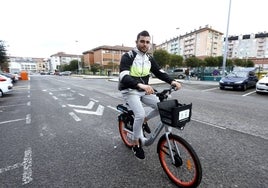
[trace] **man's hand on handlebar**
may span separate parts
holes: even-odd
[[[180,88],[182,87],[180,83],[176,81],[172,81],[171,83],[172,84],[170,85],[175,87],[175,91],[176,90],[182,89]]]
[[[154,92],[154,90],[152,86],[139,83],[137,86],[141,89],[144,90],[147,95],[155,93]]]

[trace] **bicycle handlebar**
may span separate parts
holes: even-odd
[[[161,92],[159,92],[155,89],[154,89],[156,96],[160,99],[158,100],[162,101],[168,98],[168,94],[171,94],[174,90],[175,92],[175,86],[171,86],[170,88],[166,89],[165,89]]]

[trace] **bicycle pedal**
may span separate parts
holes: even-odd
[[[150,128],[147,123],[148,122],[142,124],[144,125],[142,126],[144,131],[148,133],[149,135],[151,132]]]

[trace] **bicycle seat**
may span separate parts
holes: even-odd
[[[122,112],[127,113],[129,113],[131,116],[133,113],[133,112],[127,105],[129,104],[125,103],[127,104],[121,104],[117,105],[117,109]]]

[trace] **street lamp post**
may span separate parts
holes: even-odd
[[[227,23],[227,27],[225,39],[225,43],[224,54],[223,63],[222,72],[222,76],[225,76],[225,71],[226,63],[227,55],[228,39],[229,24],[230,16],[231,4],[231,0],[229,2],[228,18]]]
[[[78,66],[78,74],[81,74],[81,69],[79,59],[79,54],[77,54],[77,58]],[[77,40],[75,41],[77,44],[77,50],[78,48],[78,41]]]
[[[180,55],[180,42],[179,33],[178,36],[178,55]],[[179,30],[181,28],[177,27],[176,30]]]

